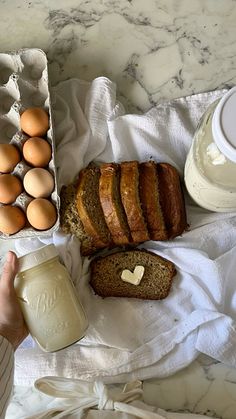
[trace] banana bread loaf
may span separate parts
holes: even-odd
[[[174,167],[166,163],[157,164],[152,161],[139,164],[136,160],[119,164],[111,163],[102,164],[100,169],[96,166],[89,166],[80,172],[79,180],[61,190],[61,226],[64,231],[75,235],[81,240],[81,255],[89,255],[102,248],[118,246],[131,246],[150,239],[155,240],[164,240],[173,238],[183,233],[187,226],[184,198],[178,172]]]

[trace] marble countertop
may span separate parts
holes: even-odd
[[[73,77],[89,80],[101,75],[105,75],[117,83],[120,98],[126,105],[127,110],[145,111],[160,101],[194,93],[232,85],[236,82],[236,60],[235,25],[236,9],[234,0],[217,1],[211,0],[194,1],[184,0],[122,0],[118,2],[114,0],[65,0],[38,0],[32,1],[14,0],[10,2],[6,0],[0,0],[1,12],[1,51],[15,50],[24,47],[39,47],[46,51],[49,62],[50,79],[52,84]]]
[[[101,75],[105,75],[117,83],[118,97],[124,104],[128,112],[144,112],[162,101],[194,93],[232,86],[236,83],[236,2],[232,0],[217,1],[213,0],[145,0],[105,0],[101,1],[95,0],[34,0],[30,1],[16,0],[0,0],[1,16],[0,39],[0,51],[16,50],[25,47],[38,47],[43,49],[48,55],[50,80],[53,86],[63,80],[74,77],[89,80]],[[189,411],[226,419],[236,419],[236,371],[206,357],[201,357],[186,369],[169,378],[161,380],[147,380],[144,384],[145,401],[160,407],[177,411]],[[17,387],[7,413],[7,419],[20,419],[43,409],[48,403],[48,397],[41,397],[33,388]],[[0,245],[0,254],[4,255],[6,248],[13,246],[11,241]]]

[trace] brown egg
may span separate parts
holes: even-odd
[[[44,198],[49,197],[52,192],[54,188],[54,179],[50,172],[45,169],[41,168],[36,168],[29,170],[24,177],[23,183],[24,185],[25,190],[27,193],[35,198]]]
[[[32,137],[27,140],[24,144],[23,149],[23,156],[27,163],[35,167],[43,167],[47,166],[50,160],[51,160],[52,152],[50,144],[45,140],[41,138],[37,137]]]
[[[0,208],[0,231],[5,234],[9,234],[10,235],[15,233],[22,229],[25,225],[26,221],[26,218],[24,212],[19,208],[15,206],[6,205],[1,207]]]
[[[29,222],[35,229],[42,230],[46,230],[51,228],[55,223],[57,218],[57,214],[55,206],[48,200],[46,199],[41,198],[37,198],[30,202],[30,203],[27,208],[27,217]]]
[[[22,114],[20,118],[21,129],[27,134],[31,137],[40,137],[44,136],[49,128],[49,117],[47,112],[42,108],[39,108],[35,107],[33,108],[29,108],[25,110]]]
[[[22,191],[23,190],[21,181],[15,176],[10,174],[3,174],[1,175],[0,176],[0,202],[4,204],[8,204],[13,203],[16,199],[17,197]]]
[[[0,144],[0,172],[5,173],[10,173],[18,163],[21,159],[19,151],[14,145],[10,144]]]

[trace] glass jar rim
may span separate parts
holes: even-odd
[[[212,119],[212,132],[213,138],[217,146],[222,153],[230,160],[236,163],[236,143],[235,126],[236,104],[236,86],[234,86],[221,98],[214,111]]]
[[[59,256],[57,249],[54,244],[50,244],[42,247],[36,250],[18,258],[19,263],[19,267],[18,274],[35,267],[54,258]]]

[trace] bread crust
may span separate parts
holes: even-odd
[[[98,248],[102,248],[110,246],[112,241],[110,235],[109,231],[106,225],[105,220],[102,220],[103,216],[102,208],[100,208],[99,191],[98,186],[96,191],[93,192],[97,195],[96,204],[96,208],[92,208],[96,211],[99,211],[100,219],[103,223],[103,236],[102,238],[93,216],[89,213],[89,209],[85,202],[85,194],[87,194],[89,189],[87,184],[89,176],[100,176],[99,168],[95,167],[87,167],[80,172],[78,181],[77,190],[77,197],[76,195],[77,203],[77,208],[80,219],[87,234],[92,237],[93,246]],[[95,206],[91,202],[91,207]]]
[[[177,236],[183,233],[187,229],[187,225],[186,212],[183,192],[181,186],[180,178],[177,170],[171,165],[167,163],[161,163],[157,165],[157,170],[159,178],[160,196],[160,201],[163,214],[165,221],[168,237],[169,239]]]
[[[126,216],[122,204],[120,194],[120,190],[119,186],[120,180],[119,165],[115,163],[103,163],[100,168],[101,175],[99,181],[99,193],[100,201],[103,211],[106,222],[112,236],[114,243],[118,245],[126,245],[130,243],[131,239],[130,231],[128,225]]]
[[[79,217],[76,202],[77,185],[78,179],[71,184],[62,187],[60,195],[61,202],[60,209],[60,221],[62,230],[67,234],[74,234],[78,238],[81,243],[80,251],[83,256],[92,254],[97,250],[92,241],[92,238],[85,231],[82,223]]]
[[[174,167],[167,163],[146,162],[139,164],[136,160],[119,164],[113,163],[105,163],[101,168],[102,175],[100,179],[100,169],[96,166],[89,166],[81,171],[77,182],[62,188],[61,196],[60,220],[63,231],[76,235],[81,243],[81,255],[90,255],[102,248],[125,245],[130,247],[147,240],[160,240],[171,239],[183,233],[188,228],[186,216],[184,197],[178,172]],[[120,191],[118,191],[119,183],[119,172],[121,172],[120,181]]]
[[[160,204],[159,191],[159,185],[157,171],[157,164],[153,161],[149,161],[140,164],[140,195],[142,206],[143,212],[145,216],[147,223],[149,234],[151,240],[167,240],[167,233],[163,216]]]
[[[176,270],[173,263],[152,252],[142,249],[135,249],[133,250],[121,251],[113,253],[109,255],[95,258],[91,263],[91,272],[90,283],[95,293],[102,297],[120,297],[158,300],[166,298],[170,291],[173,279],[176,274]],[[123,270],[128,269],[133,272],[137,265],[144,267],[144,274],[139,285],[135,285],[122,281],[121,276]]]
[[[137,161],[122,162],[121,164],[120,190],[122,203],[126,214],[132,238],[134,243],[137,243],[149,240],[149,235],[146,223],[143,214],[139,194],[139,165]]]

